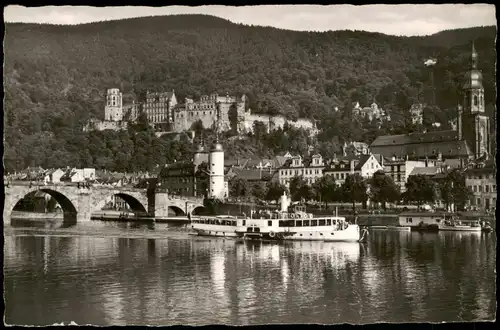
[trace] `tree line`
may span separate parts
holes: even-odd
[[[361,203],[366,207],[368,199],[385,210],[390,203],[406,203],[415,204],[419,208],[426,203],[433,204],[438,201],[443,201],[447,210],[454,204],[459,210],[464,208],[472,196],[472,191],[465,184],[465,175],[459,170],[451,170],[439,181],[433,180],[427,176],[420,174],[410,176],[405,185],[405,191],[401,193],[399,186],[395,184],[391,176],[381,171],[376,172],[371,179],[364,179],[359,173],[349,174],[340,186],[332,175],[324,175],[311,185],[301,176],[297,176],[291,179],[288,187],[276,181],[270,181],[265,184],[259,182],[251,184],[242,178],[234,177],[229,181],[230,196],[238,198],[248,198],[256,200],[278,201],[285,191],[291,197],[292,201],[301,201],[306,203],[310,201],[322,202],[327,208],[329,203],[339,202],[352,203],[353,213],[356,203]]]

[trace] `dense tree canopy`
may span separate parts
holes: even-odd
[[[385,210],[387,202],[394,202],[399,201],[400,197],[400,190],[398,186],[394,183],[393,179],[382,171],[377,171],[370,180],[370,192],[371,200],[376,203],[381,203]]]
[[[419,208],[424,203],[434,203],[438,197],[438,190],[436,184],[432,179],[425,175],[420,174],[409,176],[405,186],[406,190],[404,194],[404,199],[409,202],[415,202]]]
[[[347,202],[352,202],[353,209],[353,213],[355,213],[355,202],[365,203],[368,197],[367,194],[367,184],[363,177],[358,173],[353,174],[348,174],[344,182],[341,187],[341,191],[342,201]]]
[[[422,64],[427,57],[437,57],[434,73],[436,104],[435,118],[443,123],[455,116],[455,108],[462,98],[459,93],[470,56],[470,43],[473,39],[479,55],[479,69],[483,71],[486,103],[491,107],[495,101],[495,26],[449,31],[426,37],[399,37],[358,31],[302,32],[247,26],[205,15],[179,15],[161,17],[148,17],[70,26],[10,23],[5,26],[4,102],[6,170],[19,169],[30,165],[53,166],[89,166],[144,170],[159,164],[167,158],[187,158],[189,145],[185,148],[166,138],[157,139],[143,127],[135,127],[136,135],[127,132],[81,133],[82,127],[90,117],[103,118],[106,88],[118,87],[122,90],[125,104],[139,98],[148,90],[164,91],[175,89],[178,100],[214,92],[247,95],[252,112],[282,115],[290,119],[305,117],[315,120],[322,132],[316,141],[311,141],[305,132],[281,130],[264,137],[259,130],[251,141],[242,142],[238,149],[239,153],[264,155],[268,153],[311,145],[331,155],[345,139],[371,142],[377,134],[404,132],[407,112],[413,101],[424,101],[429,84],[429,73]],[[356,101],[367,107],[373,100],[390,113],[393,120],[391,124],[359,123],[350,118],[351,103]],[[152,153],[153,145],[156,150],[166,147],[177,152]],[[261,140],[268,140],[255,148]]]
[[[456,169],[448,172],[446,175],[445,179],[440,182],[439,187],[440,196],[448,210],[451,204],[456,205],[459,209],[463,209],[463,208],[473,195],[473,194],[470,188],[466,186],[465,181],[465,176],[460,170]]]

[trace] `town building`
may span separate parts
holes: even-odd
[[[323,176],[323,170],[325,166],[323,158],[320,154],[316,154],[311,156],[304,159],[303,157],[299,155],[288,157],[283,166],[277,171],[278,177],[278,181],[285,186],[289,187],[290,182],[294,177],[298,176],[302,176],[309,185],[314,184],[317,180]]]
[[[195,196],[199,197],[208,195],[209,165],[209,156],[204,147],[200,144],[194,153],[192,161],[183,161],[165,165],[160,172],[157,180],[158,188],[162,189],[166,189],[168,193],[187,196]]]
[[[333,175],[336,183],[339,186],[343,184],[348,175],[359,173],[364,178],[371,178],[376,171],[383,170],[383,168],[378,159],[381,156],[372,154],[367,155],[353,156],[345,156],[338,158],[335,156],[331,161],[324,169],[324,175]]]
[[[56,169],[51,169],[44,173],[44,182],[47,184],[55,184],[60,183],[60,180],[62,176],[63,176],[65,172],[62,169],[58,168]]]
[[[226,175],[230,179],[235,178],[239,178],[244,180],[248,182],[251,189],[252,185],[259,184],[264,185],[272,179],[272,173],[261,169],[257,169],[235,168],[231,168]]]
[[[463,87],[464,98],[463,105],[458,105],[457,130],[426,132],[401,135],[378,136],[370,146],[372,152],[381,154],[386,157],[408,157],[413,160],[436,159],[440,154],[444,161],[452,163],[456,166],[462,167],[471,159],[478,158],[490,153],[490,124],[489,117],[485,115],[484,90],[482,83],[482,75],[477,68],[478,55],[472,46],[471,68],[466,75]]]
[[[204,149],[206,148],[200,144],[194,153],[191,161],[174,162],[174,163],[165,165],[161,170],[156,181],[159,189],[166,189],[168,193],[181,195],[214,198],[225,200],[229,195],[228,185],[226,173],[230,170],[224,168],[224,154],[222,144],[216,142],[208,152]]]
[[[497,195],[496,172],[496,165],[493,160],[487,160],[485,163],[471,166],[465,170],[466,185],[470,188],[473,194],[471,198],[470,203],[473,209],[494,211],[496,208]]]
[[[95,180],[96,174],[96,172],[94,168],[87,168],[81,169],[71,168],[67,168],[64,174],[60,177],[60,181],[63,182],[81,183],[82,182],[91,181]]]
[[[174,107],[177,105],[177,101],[174,90],[170,92],[151,92],[147,91],[142,110],[143,110],[146,115],[149,124],[157,130],[166,131],[172,130],[174,117],[173,112]]]
[[[401,193],[402,192],[406,191],[406,183],[409,177],[412,173],[414,169],[419,168],[426,168],[430,167],[435,168],[434,164],[432,160],[427,162],[423,161],[415,160],[409,160],[406,158],[394,157],[384,159],[382,156],[383,169],[386,175],[390,176],[395,184],[399,187]]]

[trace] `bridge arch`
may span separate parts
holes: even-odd
[[[185,211],[181,208],[177,206],[173,205],[172,205],[168,207],[168,210],[174,212],[175,214],[175,216],[182,216],[186,215]]]
[[[204,210],[205,212],[205,207],[200,205],[201,206],[198,206],[194,207],[192,211],[191,210],[191,214],[195,215],[199,215],[203,214]]]
[[[12,212],[19,203],[26,197],[39,191],[43,192],[49,195],[56,200],[56,202],[60,205],[64,215],[64,221],[72,220],[71,221],[76,220],[77,210],[77,206],[75,202],[74,202],[63,193],[52,189],[35,187],[22,192],[18,195],[13,196],[10,201],[5,200],[4,205],[5,208],[4,213],[6,215],[10,218]]]
[[[144,205],[144,203],[140,201],[137,197],[131,195],[131,194],[120,192],[114,192],[101,197],[92,207],[91,212],[100,211],[104,206],[109,197],[114,196],[119,197],[127,203],[134,212],[147,213],[148,211],[148,204]]]

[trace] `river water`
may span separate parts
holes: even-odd
[[[92,221],[65,228],[40,228],[6,225],[4,231],[4,260],[5,320],[6,324],[41,325],[74,322],[78,324],[107,325],[190,325],[221,324],[244,325],[279,323],[360,324],[380,322],[428,322],[496,320],[496,234],[444,232],[432,233],[372,231],[367,243],[287,242],[283,243],[239,241],[232,239],[198,237],[166,224],[133,224]]]

